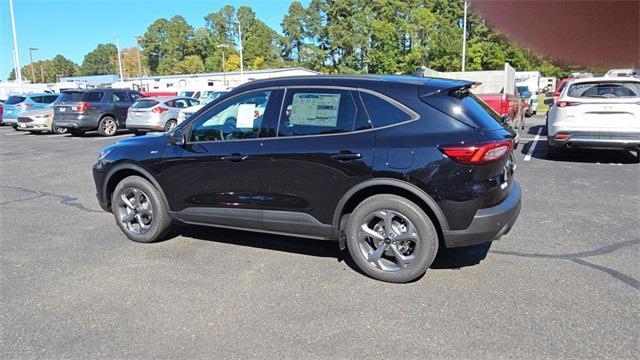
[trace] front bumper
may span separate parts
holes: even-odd
[[[520,212],[521,206],[521,189],[519,183],[514,181],[509,194],[501,203],[493,207],[480,209],[477,212],[468,228],[463,230],[450,230],[444,231],[444,241],[447,248],[467,246],[480,244],[496,240],[510,231]]]

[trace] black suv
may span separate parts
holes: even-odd
[[[127,139],[102,149],[93,171],[99,202],[102,208],[114,214],[118,226],[132,241],[151,242],[165,237],[172,222],[214,226],[338,241],[340,248],[347,248],[355,263],[368,275],[384,281],[407,282],[420,277],[431,264],[440,246],[457,247],[493,241],[509,231],[519,215],[521,192],[519,184],[513,181],[513,133],[501,126],[500,117],[468,90],[474,84],[467,81],[387,76],[315,76],[264,80],[242,85],[201,109],[169,133]]]
[[[54,108],[54,115],[53,124],[59,128],[68,128],[72,135],[78,136],[87,131],[97,130],[101,136],[112,136],[116,134],[118,128],[125,128],[128,109],[142,95],[136,91],[125,89],[91,89],[89,90],[73,90],[63,91]]]

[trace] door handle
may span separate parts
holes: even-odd
[[[248,156],[237,153],[233,153],[233,154],[221,157],[224,160],[235,162],[239,162],[247,159]]]
[[[360,159],[362,158],[362,154],[358,153],[353,153],[349,151],[342,151],[338,154],[335,154],[331,156],[331,158],[340,161],[348,161]]]

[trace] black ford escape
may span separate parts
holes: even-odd
[[[432,263],[439,246],[456,247],[489,242],[508,232],[519,214],[521,191],[517,182],[513,181],[512,134],[501,125],[499,116],[467,90],[473,84],[467,81],[384,76],[313,76],[256,81],[239,87],[200,110],[171,132],[126,139],[103,149],[93,170],[99,202],[104,210],[114,213],[117,224],[130,239],[139,242],[152,242],[165,236],[172,222],[215,226],[339,241],[340,248],[346,247],[356,264],[368,275],[384,281],[407,282],[420,277]]]

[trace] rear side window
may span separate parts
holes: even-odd
[[[328,134],[343,133],[353,131],[355,121],[357,113],[356,106],[350,91],[326,89],[296,89],[287,91],[283,107],[283,112],[280,116],[280,122],[278,130],[278,136],[294,136]]]
[[[48,104],[52,103],[56,101],[58,97],[58,95],[46,95],[48,96],[43,96],[43,102]]]
[[[149,100],[151,99],[143,100],[145,99],[137,101],[130,107],[133,108],[137,108],[141,109],[146,108],[150,108],[158,104],[159,102],[155,100]]]
[[[501,116],[488,105],[474,94],[467,90],[463,91],[451,91],[449,94],[445,93],[423,97],[420,98],[423,101],[451,117],[474,128],[486,130],[495,130],[503,128]]]
[[[609,83],[595,82],[589,82],[587,83],[582,83],[572,84],[567,91],[567,96],[579,98],[581,97],[586,98],[608,98],[631,97],[636,97],[640,96],[640,83],[630,82],[613,82]]]
[[[397,124],[411,119],[411,116],[392,103],[377,96],[366,92],[360,92],[360,96],[362,100],[370,120],[375,128],[377,128]]]
[[[129,96],[133,102],[134,101],[135,101],[141,97],[143,96],[140,93],[136,92],[131,92],[130,91]]]
[[[6,104],[8,105],[17,104],[24,102],[26,99],[26,97],[18,96],[10,96],[5,103]]]
[[[86,93],[85,101],[90,102],[100,102],[103,96],[103,93],[101,92],[90,92]]]
[[[31,96],[30,99],[34,102],[39,103],[43,103],[43,97],[41,96]]]

